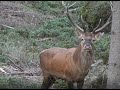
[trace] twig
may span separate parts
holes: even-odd
[[[15,29],[13,27],[6,25],[2,24],[2,26],[12,29]]]
[[[22,71],[25,71],[23,69],[15,64],[14,61],[13,62],[11,58],[16,59],[14,60],[18,60],[15,58],[11,57],[12,56],[6,55],[9,56],[9,57],[8,61],[9,59],[13,64],[14,66],[18,68]]]
[[[4,72],[6,71],[2,69],[4,68],[0,68],[0,71],[6,73],[8,72]]]
[[[40,76],[38,75],[33,75],[33,73],[23,72],[18,72],[16,73],[11,73],[12,77],[14,75],[20,75],[33,76]],[[34,74],[36,74],[35,72]]]
[[[9,59],[13,64],[14,66],[18,68],[22,71],[24,71],[21,67],[17,66],[11,59]]]

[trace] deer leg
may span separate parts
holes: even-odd
[[[84,80],[80,80],[82,81],[77,81],[77,89],[82,89],[84,82]]]
[[[51,86],[52,86],[55,81],[55,80],[52,76],[48,75],[50,76],[46,75],[48,76],[44,76],[43,82],[41,86],[41,89],[47,89]]]
[[[68,81],[67,83],[68,85],[69,90],[70,89],[74,89],[74,86],[72,81]]]
[[[44,76],[43,81],[41,87],[41,89],[48,89],[48,76]]]
[[[49,79],[49,81],[48,84],[49,82],[48,87],[49,88],[53,85],[56,80],[54,77],[50,76]]]

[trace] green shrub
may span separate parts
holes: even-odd
[[[8,82],[8,77],[4,76],[0,76],[0,89],[3,89],[8,88],[9,83]]]
[[[39,11],[45,14],[58,15],[60,13],[61,13],[62,8],[61,10],[62,7],[61,2],[55,1],[50,2],[52,1],[38,1],[34,2],[31,2],[31,5],[30,3],[26,5],[32,9]]]
[[[68,88],[67,83],[63,80],[59,80],[61,79],[57,80],[56,81],[54,85],[55,88],[60,89],[67,89]]]
[[[0,31],[0,34],[4,34],[4,35],[8,33],[8,30],[6,29],[4,29]]]
[[[73,36],[74,34],[73,28],[71,27],[66,17],[62,17],[60,18],[56,18],[52,20],[50,20],[47,22],[45,22],[43,26],[38,28],[39,29],[33,30],[35,31],[32,35],[32,37],[40,38],[51,37],[59,37],[60,36],[61,38],[60,34],[61,36],[63,32],[64,36]]]
[[[39,29],[36,33],[35,31],[34,37],[40,38],[51,37],[57,37],[58,36],[60,32],[57,30],[53,29],[49,30],[51,29],[44,29],[43,28]]]
[[[21,29],[17,29],[16,32],[17,33],[19,33],[19,35],[25,38],[29,38],[30,31],[26,30],[28,29],[22,28]]]
[[[5,63],[7,63],[9,61],[9,57],[5,55],[0,55],[0,62]]]
[[[109,34],[104,35],[99,41],[96,41],[95,45],[96,51],[95,49],[96,60],[100,59],[104,59],[103,60],[105,64],[108,62],[109,56],[110,42],[110,38]]]
[[[36,83],[34,83],[27,81],[27,79],[15,77],[5,76],[1,76],[0,79],[0,88],[7,89],[40,89],[40,86]]]

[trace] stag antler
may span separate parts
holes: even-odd
[[[112,16],[111,14],[105,24],[101,27],[95,30],[93,30],[93,33],[98,33],[102,31],[105,27],[111,23],[111,21],[110,21],[112,17]]]
[[[77,25],[71,17],[69,12],[69,8],[71,8],[73,5],[76,4],[76,2],[70,5],[68,4],[67,6],[66,3],[64,3],[64,1],[62,1],[62,4],[65,8],[66,9],[66,14],[68,18],[71,22],[81,33],[84,33],[85,32],[84,29],[81,28],[80,26]],[[99,28],[98,27],[100,26],[100,23],[101,23],[101,19],[99,21],[98,25],[94,28],[92,32],[95,33],[95,34],[102,31],[108,25],[112,22],[110,21],[111,20],[112,15],[109,16],[108,20],[106,22],[102,27]],[[88,24],[83,19],[81,15],[81,20],[82,20],[82,22],[86,23],[87,24],[86,27],[88,27]],[[111,6],[112,7],[112,6]],[[75,9],[74,10],[75,10]],[[98,29],[97,28],[98,28]]]
[[[84,20],[82,15],[81,14],[81,19],[82,23],[86,24],[85,25],[85,28],[88,29],[89,29],[89,27],[88,23]]]
[[[113,11],[113,5],[112,1],[108,2],[110,3],[111,11]]]
[[[98,25],[92,30],[94,31],[100,26],[101,20],[100,18]]]
[[[76,5],[76,2],[70,5],[68,5],[70,4],[66,5],[63,0],[62,2],[63,7],[64,6],[66,10],[66,14],[68,18],[75,27],[82,33],[84,32],[84,30],[74,22],[69,13],[69,8],[73,6],[75,3]]]

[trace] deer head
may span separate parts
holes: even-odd
[[[70,5],[68,3],[68,5],[63,1],[62,0],[62,5],[63,5],[66,11],[65,11],[68,18],[72,24],[72,25],[76,27],[78,31],[77,31],[79,36],[77,37],[82,39],[81,45],[82,43],[82,48],[83,46],[85,50],[93,49],[92,48],[92,42],[100,39],[100,36],[104,34],[102,32],[105,27],[111,23],[111,20],[110,22],[112,15],[110,15],[108,19],[104,25],[99,28],[98,29],[99,25],[100,27],[101,19],[99,20],[98,25],[94,28],[92,32],[88,32],[84,30],[84,29],[77,25],[71,17],[69,11],[70,11],[69,8],[73,6],[75,3],[76,5],[76,2]],[[82,22],[88,23],[86,22],[85,22],[81,14],[81,18]],[[77,10],[75,9],[74,9],[72,10]],[[87,25],[88,27],[88,24]]]

